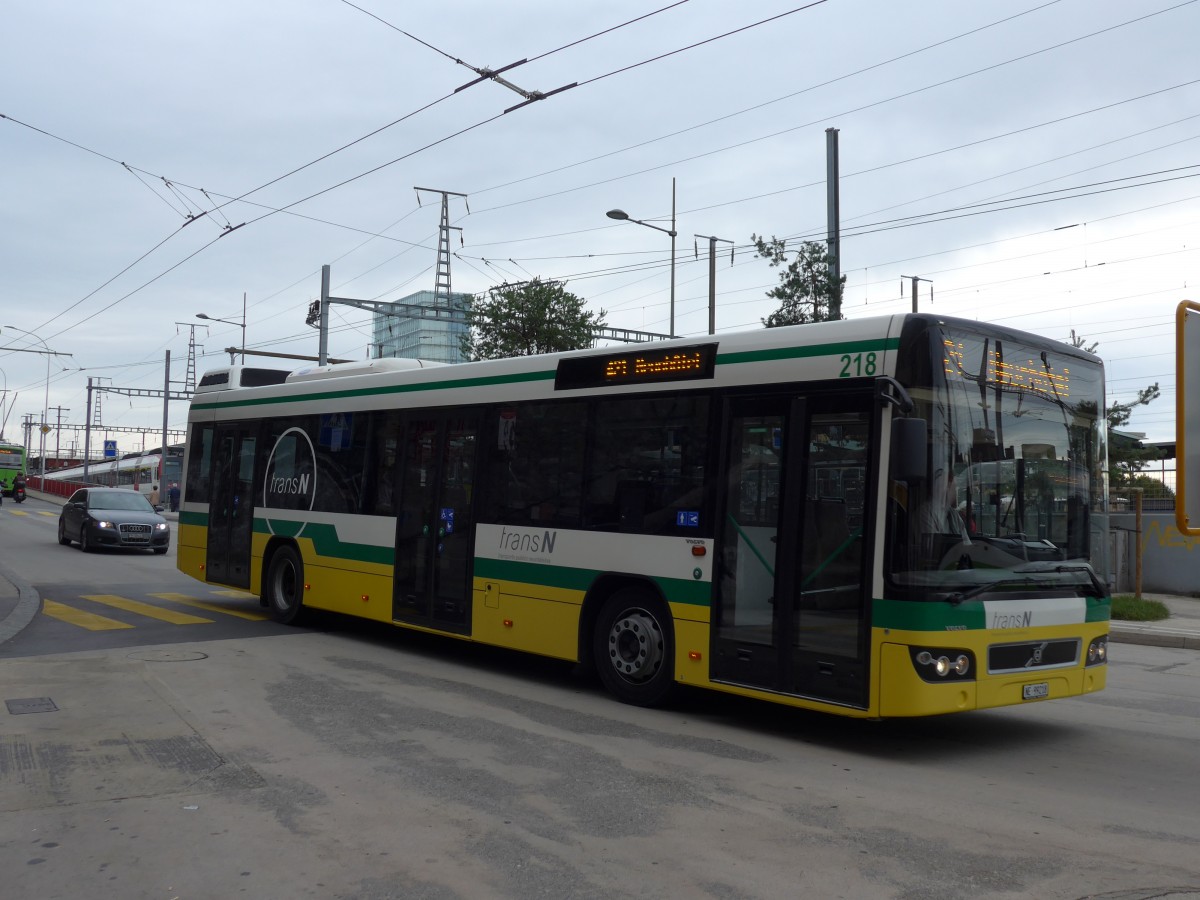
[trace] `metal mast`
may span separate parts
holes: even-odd
[[[462,197],[466,203],[467,194],[435,189],[413,187],[417,194],[418,205],[420,206],[420,195],[422,191],[439,194],[441,198],[441,208],[435,289],[435,306],[451,309],[451,284],[449,234],[451,229],[460,232],[460,245],[462,228],[449,225],[448,198],[452,196]],[[469,214],[469,203],[466,208]]]

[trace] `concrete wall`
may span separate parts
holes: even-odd
[[[1112,587],[1116,593],[1131,593],[1135,589],[1136,553],[1140,544],[1142,555],[1142,591],[1152,593],[1165,593],[1186,596],[1200,596],[1200,537],[1185,537],[1177,529],[1173,512],[1143,512],[1140,539],[1135,530],[1135,516],[1131,514],[1116,514],[1111,517],[1111,577],[1115,578]]]

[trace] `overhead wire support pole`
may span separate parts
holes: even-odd
[[[703,238],[709,242],[709,315],[708,334],[715,335],[716,280],[715,245],[717,241],[723,241],[731,244],[731,265],[733,261],[734,248],[732,240],[711,236],[695,234],[695,238]],[[695,253],[698,259],[698,247]]]
[[[930,297],[930,301],[932,304],[932,280],[917,276],[900,276],[903,278],[907,278],[911,279],[911,291],[912,313],[918,313],[918,282],[923,281],[931,284]],[[903,283],[901,288],[903,291]]]
[[[828,267],[830,282],[834,287],[833,294],[830,300],[830,315],[832,319],[841,319],[840,210],[838,129],[829,127],[826,131],[827,174],[827,233]]]

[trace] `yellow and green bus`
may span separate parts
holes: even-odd
[[[26,475],[26,453],[23,445],[6,443],[0,443],[0,492],[5,496],[12,496],[14,484],[17,477]]]
[[[1110,606],[1103,367],[1098,357],[1069,345],[985,323],[913,314],[453,365],[394,359],[306,367],[291,373],[233,366],[206,374],[190,405],[178,547],[178,568],[203,582],[253,591],[280,622],[293,623],[305,609],[325,610],[588,665],[617,699],[640,705],[661,704],[678,684],[707,688],[797,707],[865,718],[931,715],[1083,695],[1104,688]]]

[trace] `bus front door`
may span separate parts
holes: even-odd
[[[870,434],[871,396],[829,398],[777,396],[732,399],[726,416],[728,444],[713,626],[712,678],[718,681],[862,707],[867,703],[867,620],[865,614],[864,503],[871,450]]]
[[[210,477],[211,491],[208,538],[205,564],[208,581],[238,587],[249,588],[254,506],[253,487],[257,426],[220,425],[216,428]]]
[[[472,505],[477,425],[474,418],[450,411],[442,413],[413,415],[404,426],[402,467],[399,475],[393,613],[394,619],[466,634],[470,628],[473,515]]]

